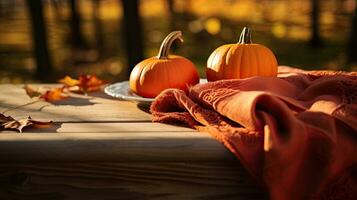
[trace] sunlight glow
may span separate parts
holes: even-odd
[[[206,20],[205,24],[205,28],[207,32],[213,35],[215,35],[219,33],[221,29],[221,23],[219,19],[217,18],[208,18],[210,19]]]

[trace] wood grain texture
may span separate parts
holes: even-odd
[[[116,161],[128,160],[133,161],[149,161],[153,162],[162,161],[168,162],[176,160],[184,162],[189,161],[211,161],[234,160],[228,151],[220,144],[205,133],[200,133],[188,128],[163,124],[153,123],[148,120],[146,115],[150,115],[140,110],[134,103],[102,98],[103,93],[97,93],[95,97],[87,97],[80,94],[80,98],[89,99],[97,104],[81,107],[79,102],[72,98],[68,100],[72,105],[66,105],[62,108],[57,108],[57,105],[52,105],[47,102],[42,102],[20,108],[9,113],[16,117],[25,117],[25,113],[31,115],[34,119],[55,120],[54,126],[50,128],[26,130],[26,133],[20,134],[14,132],[4,131],[0,135],[0,162],[66,162],[81,161],[85,162]],[[20,85],[0,85],[0,91],[4,91],[5,95],[0,97],[0,108],[11,102],[15,106],[24,104],[30,100]],[[30,106],[37,107],[41,104],[50,104],[45,107],[34,112]]]
[[[66,123],[56,123],[52,126],[47,128],[36,129],[32,128],[25,129],[27,133],[90,133],[101,132],[112,133],[116,134],[120,132],[176,132],[178,134],[171,133],[174,135],[181,135],[177,132],[196,132],[194,135],[200,134],[194,129],[189,128],[181,125],[172,125],[159,123],[143,122],[132,122],[106,122],[105,123],[101,122],[97,123],[93,122],[87,123],[80,122]]]
[[[258,187],[244,169],[237,163],[222,164],[213,162],[187,163],[174,162],[168,163],[125,163],[97,163],[87,164],[79,163],[57,164],[47,164],[43,163],[33,164],[4,164],[0,165],[0,196],[4,199],[25,199],[78,200],[82,199],[91,200],[103,199],[107,200],[122,199],[217,199],[247,199],[251,200],[258,199],[266,199],[263,189]]]
[[[230,161],[235,159],[226,149],[223,145],[208,136],[207,134],[195,132],[151,132],[147,131],[143,132],[134,132],[105,133],[107,132],[83,133],[4,133],[0,134],[0,162],[50,162],[99,161],[149,161],[153,162],[164,161],[168,162],[173,161]]]
[[[6,131],[0,132],[0,199],[12,200],[37,199],[63,200],[150,199],[265,199],[262,188],[258,187],[233,155],[221,144],[212,138],[206,133],[200,133],[192,129],[183,127],[163,124],[151,123],[151,117],[146,108],[139,107],[136,103],[115,100],[106,96],[101,91],[90,96],[76,95],[72,98],[57,103],[40,102],[5,113],[17,119],[30,116],[38,120],[51,120],[55,122],[53,127],[41,129],[27,129],[22,134],[12,131]],[[32,101],[25,93],[20,85],[0,85],[0,112]]]
[[[93,93],[91,92],[89,96],[72,94],[72,98],[67,99],[50,103],[50,102],[41,101],[12,111],[6,112],[7,115],[11,115],[15,118],[25,118],[29,116],[35,119],[42,120],[50,120],[58,122],[75,122],[108,121],[114,121],[118,122],[125,121],[151,121],[151,117],[150,114],[139,109],[136,103],[114,99],[106,95],[102,92]],[[21,85],[0,84],[0,112],[34,101],[27,96]],[[46,85],[53,87],[54,85]]]

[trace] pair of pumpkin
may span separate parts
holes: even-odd
[[[164,40],[161,45],[159,53],[156,57],[146,59],[136,65],[131,73],[129,81],[130,89],[135,93],[141,96],[151,98],[156,96],[165,89],[170,88],[178,88],[187,91],[188,86],[197,84],[199,81],[199,76],[194,64],[189,60],[183,57],[175,55],[169,55],[169,50],[173,42],[178,39],[183,42],[181,31],[173,31]],[[229,44],[218,47],[209,57],[207,63],[206,73],[208,81],[214,81],[224,79],[244,78],[254,76],[276,76],[277,72],[277,61],[273,53],[266,47],[262,45],[252,43],[251,38],[251,33],[250,29],[245,27],[241,33],[238,44]]]

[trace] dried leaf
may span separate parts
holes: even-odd
[[[80,75],[78,79],[74,79],[69,76],[64,77],[63,79],[59,80],[59,82],[64,84],[67,89],[72,92],[85,93],[99,90],[103,84],[107,83],[94,75]]]
[[[90,92],[99,90],[102,85],[106,82],[93,75],[81,75],[79,78],[80,83],[79,85],[83,90],[85,92]]]
[[[59,83],[61,83],[65,85],[66,87],[70,87],[79,85],[80,81],[76,79],[74,79],[69,76],[65,76],[65,77],[59,80]]]
[[[32,98],[34,97],[38,97],[46,101],[56,101],[61,100],[68,97],[69,95],[65,92],[63,87],[59,88],[54,88],[43,90],[39,89],[35,89],[28,85],[26,85],[23,87],[25,90],[27,95]]]
[[[11,116],[6,116],[8,117],[4,116],[6,115],[0,114],[0,124],[2,124],[2,123],[14,120]]]
[[[26,93],[30,98],[37,97],[41,96],[41,93],[37,90],[36,90],[30,86],[29,85],[25,85],[23,88],[25,89]]]
[[[44,92],[46,93],[43,93],[40,97],[40,98],[45,100],[46,101],[56,101],[64,99],[68,97],[69,95],[65,93],[64,94],[64,89],[62,88],[53,88],[51,89]]]
[[[30,117],[29,117],[26,119],[15,120],[15,119],[10,116],[6,116],[2,114],[0,114],[0,130],[18,130],[16,131],[22,132],[23,128],[27,127],[31,127],[40,128],[49,127],[52,123],[52,121],[46,122],[45,122],[34,120]]]

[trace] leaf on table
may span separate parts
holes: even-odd
[[[64,99],[68,97],[69,95],[65,92],[63,87],[59,88],[52,88],[43,90],[39,89],[35,89],[28,85],[26,85],[23,87],[26,92],[26,93],[30,98],[37,97],[46,101],[56,101]]]
[[[4,116],[6,115],[0,114],[0,124],[2,124],[2,123],[14,120],[11,116],[6,116],[8,117]]]
[[[16,130],[20,132],[22,132],[23,128],[27,127],[42,128],[49,127],[52,123],[52,121],[46,122],[45,122],[34,120],[30,117],[29,117],[25,119],[16,120],[10,116],[6,116],[2,114],[0,114],[0,131],[3,130]]]
[[[53,88],[51,89],[50,89],[44,92],[40,97],[40,98],[45,100],[46,101],[56,101],[64,99],[70,96],[68,94],[64,92],[64,88]]]
[[[26,85],[23,87],[26,92],[26,93],[30,98],[37,97],[41,96],[41,93],[37,90],[28,85]]]
[[[71,77],[67,75],[68,76],[66,76],[58,81],[58,82],[63,84],[67,87],[77,86],[80,82],[79,80],[71,78]]]
[[[79,86],[86,92],[90,92],[99,90],[102,85],[106,82],[93,75],[81,75],[79,78],[80,83]]]
[[[78,79],[74,79],[69,76],[64,77],[64,78],[59,80],[59,82],[64,84],[67,89],[72,92],[84,93],[96,91],[100,89],[102,85],[103,85],[107,82],[98,78],[97,76],[93,75],[80,75]]]

